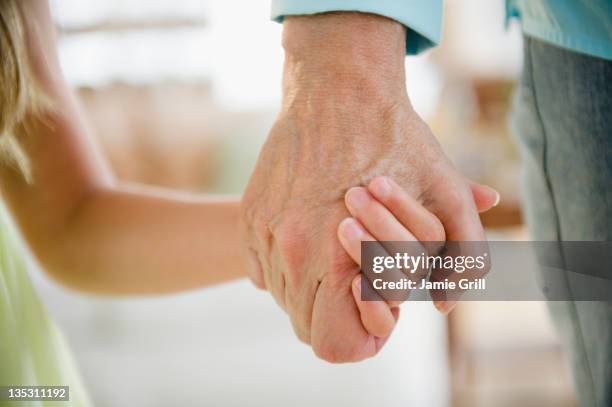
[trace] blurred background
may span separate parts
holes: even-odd
[[[96,406],[300,406],[324,405],[389,406],[575,406],[568,370],[560,353],[560,348],[543,303],[462,303],[448,319],[437,314],[430,303],[403,304],[401,323],[380,356],[359,364],[335,366],[320,361],[294,337],[288,319],[267,293],[255,290],[247,280],[170,297],[125,300],[84,296],[65,291],[51,282],[32,263],[31,272],[41,297],[66,333]],[[118,177],[127,180],[203,192],[241,193],[279,106],[282,51],[280,44],[281,25],[269,21],[269,0],[51,0],[60,35],[60,57],[66,75],[82,99],[99,142]],[[518,26],[504,27],[504,0],[446,0],[443,46],[423,55],[407,58],[407,84],[414,105],[432,128],[453,160],[469,177],[497,188],[502,194],[502,203],[483,218],[491,240],[528,239],[520,214],[517,156],[506,124],[514,86],[521,69],[521,40]]]

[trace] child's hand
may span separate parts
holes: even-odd
[[[444,241],[445,237],[444,229],[438,218],[431,213],[390,179],[383,177],[377,177],[366,188],[360,187],[351,188],[344,197],[348,209],[353,217],[344,220],[339,224],[338,235],[341,243],[347,252],[356,263],[361,265],[361,241]],[[374,336],[385,337],[390,334],[399,315],[398,302],[372,301],[361,301],[361,273],[353,281],[352,288],[354,297],[360,312],[363,325]]]
[[[353,260],[361,266],[361,241],[410,241],[443,242],[445,238],[444,228],[439,219],[390,179],[385,177],[377,177],[366,187],[355,187],[350,189],[345,196],[346,205],[352,217],[344,220],[339,224],[338,235],[341,243]],[[353,281],[352,288],[356,303],[359,309],[364,327],[374,336],[387,337],[392,331],[399,316],[399,302],[369,301],[361,301],[361,272]],[[472,191],[477,208],[481,213],[496,205],[500,199],[497,192],[488,187],[472,183]]]

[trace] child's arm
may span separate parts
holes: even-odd
[[[77,102],[68,87],[60,70],[55,49],[55,34],[46,1],[24,0],[23,8],[27,50],[33,76],[52,103],[52,109],[43,115],[28,114],[16,139],[27,167],[27,175],[10,161],[0,159],[0,192],[35,255],[51,275],[68,286],[91,292],[120,294],[169,292],[197,287],[242,276],[245,270],[239,253],[238,199],[213,199],[158,189],[123,185],[115,182],[92,142]]]
[[[429,211],[388,177],[377,177],[371,181],[367,188],[357,187],[350,189],[346,195],[346,205],[352,217],[341,222],[338,229],[338,236],[346,251],[357,264],[361,265],[361,241],[445,241],[445,234],[443,226],[436,216]],[[398,303],[381,301],[361,301],[361,273],[354,278],[352,287],[355,300],[360,312],[363,325],[370,334],[380,337],[387,337],[391,332],[399,315]],[[500,199],[497,192],[488,187],[473,183],[471,188],[477,208],[481,213],[496,205]],[[437,307],[443,306],[436,303]]]

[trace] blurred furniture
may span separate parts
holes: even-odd
[[[574,399],[570,376],[553,328],[550,324],[545,303],[539,302],[461,302],[451,314],[449,321],[449,350],[451,370],[452,407],[547,407],[568,407],[577,405]]]

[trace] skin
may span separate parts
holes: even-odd
[[[352,283],[358,272],[358,267],[336,239],[337,225],[349,215],[344,203],[345,192],[353,186],[366,185],[376,176],[386,175],[439,221],[413,233],[419,241],[484,240],[484,233],[477,212],[478,198],[491,192],[478,188],[474,197],[473,185],[454,168],[427,126],[414,111],[407,96],[404,70],[405,30],[399,23],[382,17],[359,13],[334,13],[308,16],[287,17],[284,24],[283,43],[285,54],[282,108],[261,153],[243,200],[242,217],[244,241],[251,260],[250,276],[256,285],[267,288],[282,308],[288,312],[297,336],[310,345],[318,356],[330,362],[358,361],[375,355],[382,348],[390,323],[372,333],[362,322],[360,310],[353,297]],[[440,300],[436,306],[446,313],[453,305]]]
[[[376,177],[365,187],[354,187],[348,190],[345,196],[345,205],[352,216],[343,220],[338,227],[338,237],[343,247],[356,264],[361,266],[361,243],[379,241],[386,253],[393,253],[393,247],[386,248],[384,242],[411,241],[418,241],[417,236],[426,234],[428,229],[438,227],[439,220],[391,179],[384,177]],[[361,301],[361,273],[353,279],[352,290],[364,327],[370,334],[381,337],[388,336],[393,329],[399,317],[399,301],[384,301],[379,296],[379,301]],[[496,192],[486,187],[473,184],[472,189],[479,212],[487,211],[498,203]],[[405,277],[400,271],[398,277]]]
[[[3,199],[33,252],[46,271],[59,282],[81,291],[109,294],[158,294],[190,289],[241,277],[246,273],[243,259],[239,254],[239,201],[235,198],[216,198],[136,185],[128,185],[115,180],[95,146],[79,105],[61,73],[56,53],[55,33],[46,1],[24,0],[21,4],[30,63],[33,77],[53,104],[52,109],[42,115],[28,115],[17,139],[21,150],[27,158],[29,178],[8,160],[0,160],[0,189]]]
[[[317,329],[313,346],[319,355],[331,361],[355,360],[373,355],[381,348],[398,318],[398,308],[389,308],[386,303],[361,303],[359,287],[350,284],[358,270],[351,247],[345,244],[348,255],[334,235],[341,219],[348,215],[342,198],[348,186],[358,185],[380,170],[398,176],[410,174],[389,164],[403,157],[404,151],[392,151],[404,136],[402,123],[414,115],[396,87],[382,87],[388,78],[396,80],[403,74],[401,66],[386,70],[380,83],[374,81],[366,69],[371,63],[379,64],[402,46],[399,40],[393,49],[346,49],[355,59],[344,65],[308,65],[306,55],[313,52],[319,62],[334,55],[323,47],[317,52],[298,48],[288,54],[283,111],[259,163],[243,207],[244,225],[251,235],[256,226],[260,236],[250,242],[259,266],[251,275],[259,285],[269,287],[294,316],[301,338],[310,342],[310,320]],[[78,103],[63,78],[56,55],[55,34],[46,1],[24,0],[21,5],[24,16],[28,54],[34,79],[53,103],[52,109],[41,115],[28,114],[17,140],[29,166],[26,174],[6,160],[0,162],[0,193],[37,258],[51,276],[67,286],[81,291],[109,294],[153,294],[174,292],[242,277],[245,268],[235,250],[238,245],[238,200],[210,197],[116,182],[97,150]],[[372,240],[388,233],[410,233],[418,240],[440,238],[444,232],[437,218],[422,209],[404,225],[408,231],[373,227]],[[378,41],[404,32],[400,26],[368,16],[368,24],[351,27],[364,35],[382,22],[387,28],[378,32]],[[476,203],[484,207],[491,203],[491,191],[471,184]],[[354,122],[352,113],[373,98],[381,103],[363,111],[363,122]],[[378,158],[372,158],[366,148],[371,134],[381,134],[380,143],[373,149]],[[314,126],[303,116],[322,112],[332,112]],[[307,35],[299,31],[286,31],[286,49],[292,50],[296,35]],[[353,215],[368,223],[369,212],[376,220],[378,211],[366,211]],[[273,264],[291,272],[284,285],[285,274],[271,272]],[[337,351],[337,343],[348,343],[348,351]],[[311,79],[316,72],[326,74],[321,81]],[[419,227],[421,217],[433,227]],[[347,156],[337,155],[338,149],[347,149]],[[385,102],[390,95],[398,99],[389,104]],[[397,209],[381,200],[391,212]],[[339,137],[347,130],[352,137]],[[375,123],[381,114],[385,122]],[[301,81],[306,88],[294,87]]]

